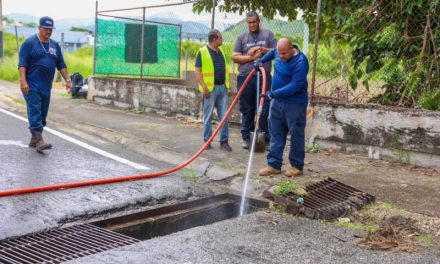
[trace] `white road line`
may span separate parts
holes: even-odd
[[[48,132],[61,138],[70,142],[78,145],[91,151],[103,156],[114,160],[132,167],[139,170],[150,170],[150,168],[128,160],[100,149],[97,148],[69,136],[53,129],[47,127],[43,128]],[[0,112],[5,113],[5,114],[18,119],[27,123],[29,121],[25,118],[8,111],[1,108],[0,107]]]

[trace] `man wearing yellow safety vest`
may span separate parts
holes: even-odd
[[[222,35],[218,30],[214,29],[209,32],[208,37],[209,44],[199,49],[196,59],[195,66],[195,76],[199,85],[199,90],[203,95],[203,118],[204,130],[203,135],[205,143],[212,134],[212,114],[215,107],[217,115],[220,120],[224,117],[228,107],[229,97],[231,93],[229,77],[226,60],[224,53],[220,47],[222,44]],[[220,149],[230,152],[232,149],[228,143],[228,122],[225,122],[220,134]],[[208,149],[212,148],[210,143],[207,148]]]

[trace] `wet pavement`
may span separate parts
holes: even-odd
[[[54,144],[54,149],[42,155],[26,147],[29,137],[26,124],[0,112],[0,190],[129,175],[166,169],[179,164],[193,155],[203,143],[201,125],[178,118],[136,113],[101,106],[82,100],[71,100],[60,90],[54,89],[48,126],[80,141],[149,169],[139,170],[132,166],[102,155],[46,132],[44,137]],[[372,251],[361,247],[354,242],[358,239],[353,235],[367,235],[359,231],[338,228],[314,221],[269,211],[195,228],[73,261],[73,263],[397,263],[440,263],[440,248],[414,254]],[[221,151],[215,141],[212,150],[206,151],[189,168],[168,176],[154,179],[0,198],[0,239],[17,236],[100,219],[199,197],[229,189],[240,192],[247,163],[248,152],[240,148],[240,138],[239,129],[233,126],[230,130],[230,143],[233,149],[232,153]],[[297,179],[303,183],[317,181],[330,176],[375,195],[379,200],[389,202],[411,211],[440,217],[440,174],[428,168],[415,168],[390,161],[372,161],[360,155],[348,155],[341,153],[307,153],[305,175]],[[25,108],[17,85],[0,81],[0,108],[25,117]],[[270,178],[257,177],[257,170],[265,164],[265,154],[257,153],[255,159],[251,182],[251,194],[258,196],[269,186],[287,178],[282,175]]]
[[[168,176],[164,178],[88,187],[7,197],[0,197],[0,239],[17,236],[49,229],[83,218],[88,218],[100,216],[105,213],[134,208],[144,205],[152,205],[164,200],[185,200],[191,196],[193,191],[191,186],[176,176]],[[109,158],[96,153],[46,132],[43,137],[53,144],[54,148],[42,154],[38,153],[33,149],[27,147],[29,135],[26,123],[0,111],[0,185],[2,191],[7,190],[91,180],[114,177],[143,174],[153,170],[160,170],[153,164],[136,164],[150,169],[137,169],[131,166]],[[101,145],[110,145],[103,140]]]

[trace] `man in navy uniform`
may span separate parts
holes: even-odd
[[[52,147],[50,143],[45,142],[42,136],[44,126],[46,126],[46,119],[49,108],[52,84],[54,77],[55,69],[58,69],[66,82],[66,89],[69,93],[71,88],[71,83],[61,50],[57,42],[50,39],[54,26],[54,21],[49,17],[42,17],[39,22],[39,30],[37,34],[30,37],[24,42],[19,51],[19,62],[18,67],[20,75],[20,87],[27,104],[27,112],[31,137],[29,147],[34,148],[39,152]]]

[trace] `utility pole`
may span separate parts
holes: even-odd
[[[215,15],[215,10],[217,2],[217,0],[213,0],[212,16],[211,25],[211,29],[214,29]]]
[[[4,56],[3,49],[3,22],[2,5],[2,0],[0,0],[0,60],[2,60]]]

